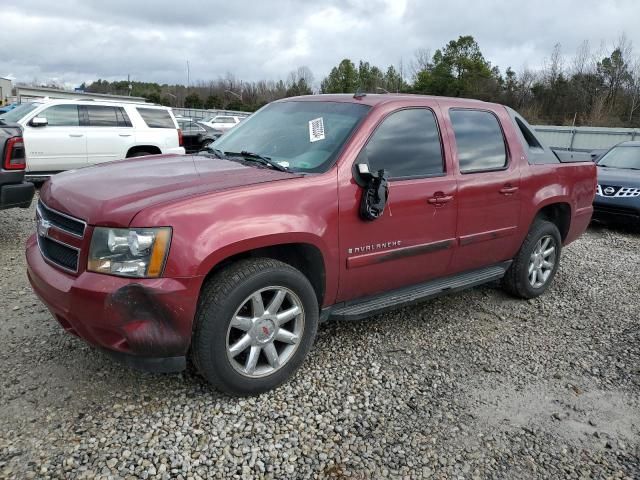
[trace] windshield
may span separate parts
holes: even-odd
[[[599,166],[623,169],[636,169],[640,170],[640,146],[619,146],[612,149],[601,158],[598,163]]]
[[[252,152],[268,158],[293,171],[306,172],[324,172],[330,167],[341,148],[351,133],[368,112],[370,107],[361,104],[333,102],[305,101],[288,101],[269,104],[244,121],[212,144],[212,147],[226,153]]]
[[[0,119],[7,123],[13,123],[17,122],[25,117],[29,113],[42,104],[34,101],[29,103],[25,103],[20,105],[14,109],[1,115],[0,114]]]

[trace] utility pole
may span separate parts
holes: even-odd
[[[187,90],[189,89],[190,85],[190,69],[189,60],[186,61],[187,69]]]

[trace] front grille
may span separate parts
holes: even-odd
[[[78,268],[79,251],[72,247],[68,246],[46,237],[38,235],[38,242],[42,255],[48,260],[70,271],[77,272]]]
[[[54,210],[48,207],[40,200],[38,203],[38,212],[41,218],[49,222],[54,227],[72,234],[78,237],[83,237],[86,226],[86,223],[83,221]]]
[[[640,197],[640,188],[628,187],[623,187],[611,185],[602,185],[598,184],[596,193],[598,196],[619,198]]]

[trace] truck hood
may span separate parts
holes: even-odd
[[[597,171],[598,179],[598,183],[602,185],[606,185],[626,187],[631,187],[640,188],[640,170],[624,169],[605,167],[598,166]]]
[[[147,207],[188,197],[267,182],[296,178],[297,174],[244,165],[236,162],[201,156],[181,155],[158,155],[111,162],[54,175],[42,188],[40,196],[43,202],[50,207],[84,220],[90,225],[127,226],[136,214]]]

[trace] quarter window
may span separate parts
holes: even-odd
[[[79,120],[78,105],[56,105],[46,109],[45,111],[38,115],[46,118],[49,126],[79,126],[80,124]]]
[[[146,124],[151,128],[170,128],[175,129],[176,127],[172,118],[168,111],[163,109],[141,108],[137,108],[137,110],[142,117]]]
[[[497,118],[492,113],[478,110],[451,110],[450,115],[456,142],[459,166],[462,173],[468,173],[480,171],[497,170],[504,168],[507,163],[506,149],[502,132]]]
[[[400,178],[421,177],[442,174],[444,170],[441,142],[435,116],[431,110],[425,108],[400,110],[388,116],[376,130],[358,157],[358,163],[366,162],[372,172],[385,168],[389,173],[390,178]]]

